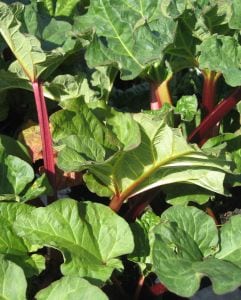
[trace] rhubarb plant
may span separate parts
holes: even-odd
[[[202,277],[208,277],[216,294],[225,294],[241,286],[240,239],[240,216],[233,216],[220,225],[223,209],[225,217],[231,213],[226,208],[241,190],[240,109],[241,91],[240,0],[224,1],[117,0],[70,1],[54,0],[0,2],[0,267],[0,297],[10,300],[21,299],[94,299],[112,299],[116,294],[138,300],[146,286],[149,293],[168,291],[184,297],[190,297],[199,291]],[[236,200],[235,209],[241,208]],[[125,286],[128,280],[131,287]]]
[[[39,40],[35,36],[23,34],[21,30],[23,27],[19,19],[19,15],[23,12],[24,8],[22,4],[18,3],[11,6],[2,2],[0,5],[0,24],[1,28],[0,32],[2,37],[17,60],[12,62],[9,67],[9,72],[14,73],[14,74],[9,75],[11,79],[16,74],[20,79],[20,83],[25,79],[31,84],[33,91],[38,117],[40,129],[43,148],[43,156],[45,171],[53,187],[55,188],[55,168],[52,141],[48,119],[48,114],[43,92],[42,81],[48,76],[62,63],[69,52],[71,52],[75,45],[72,43],[70,49],[68,40],[61,50],[61,47],[51,50],[53,51],[44,51]]]
[[[140,264],[145,272],[153,268],[157,273],[162,283],[170,290],[183,297],[191,297],[199,288],[202,276],[208,276],[212,282],[214,293],[221,294],[231,291],[240,286],[240,263],[236,260],[240,250],[240,246],[236,239],[232,240],[236,234],[240,232],[238,228],[240,225],[241,220],[240,216],[232,217],[228,223],[218,229],[213,219],[202,211],[194,207],[185,207],[177,205],[168,209],[159,217],[151,212],[147,212],[132,228],[133,232],[139,234],[134,252],[128,258]],[[140,243],[142,239],[146,243]]]

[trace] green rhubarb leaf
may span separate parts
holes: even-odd
[[[80,278],[76,277],[64,276],[60,280],[56,281],[46,288],[37,293],[36,298],[38,300],[55,300],[59,298],[63,300],[72,300],[81,299],[90,300],[95,299],[106,300],[108,299],[106,295],[100,289],[95,286],[90,284],[87,280]]]
[[[38,208],[27,215],[21,215],[15,223],[15,228],[19,234],[34,244],[53,247],[60,250],[63,254],[65,261],[61,267],[62,273],[65,275],[78,276],[88,278],[93,278],[96,280],[105,281],[110,277],[113,270],[122,268],[122,264],[118,257],[122,255],[132,252],[134,247],[132,233],[127,223],[122,218],[118,216],[109,208],[101,204],[89,203],[79,203],[70,199],[62,199],[44,208]]]
[[[174,112],[181,115],[181,119],[184,121],[185,121],[189,122],[193,120],[197,112],[198,107],[198,103],[197,99],[195,95],[191,95],[193,96],[183,96],[179,99],[175,108]]]
[[[90,173],[95,177],[97,181],[108,188],[113,195],[117,195],[123,200],[133,195],[158,186],[181,182],[192,183],[214,192],[224,194],[223,181],[225,176],[225,172],[229,172],[228,162],[209,157],[192,146],[187,144],[185,140],[181,135],[180,131],[176,129],[172,129],[162,122],[158,116],[140,113],[135,115],[139,127],[141,132],[141,143],[137,147],[130,150],[121,149],[111,156],[105,155],[105,161],[93,160],[90,156],[86,155],[86,161],[82,161],[85,153],[77,150],[69,142],[67,137],[64,142],[64,146],[59,153],[58,162],[59,167],[66,171],[88,169],[85,180]],[[98,187],[95,192],[98,193]],[[93,183],[93,176],[91,180]],[[92,190],[94,185],[92,184]]]
[[[174,1],[170,0],[165,0],[161,2],[161,9],[164,15],[168,16],[169,17],[174,18],[178,17],[184,12],[187,7],[187,5],[188,1],[184,0],[178,0]]]
[[[4,200],[11,201],[17,201],[22,202],[33,199],[41,195],[46,194],[51,194],[52,189],[50,188],[49,184],[45,175],[34,181],[34,173],[33,169],[30,164],[23,159],[29,160],[30,160],[25,147],[19,142],[15,140],[5,136],[1,135],[0,140],[0,201]],[[16,154],[24,159],[15,156]],[[14,155],[9,154],[10,153]]]
[[[199,289],[201,278],[208,275],[213,285],[213,289],[216,294],[225,294],[237,288],[241,284],[240,276],[241,272],[240,263],[236,264],[240,253],[240,244],[238,236],[240,232],[239,228],[241,220],[240,216],[231,218],[231,222],[223,227],[220,235],[213,219],[202,211],[192,207],[175,206],[167,210],[162,214],[160,223],[154,228],[153,233],[155,238],[152,249],[153,267],[162,283],[171,291],[183,297],[191,297]]]
[[[33,184],[29,187],[25,193],[21,198],[21,202],[25,202],[30,200],[35,199],[42,195],[51,195],[53,191],[52,192],[52,188],[49,182],[45,173],[35,180]]]
[[[1,191],[1,200],[4,200],[4,194],[9,201],[9,196],[12,195],[12,200],[18,197],[20,193],[24,190],[25,186],[31,182],[34,178],[34,173],[32,167],[28,163],[17,157],[12,155],[8,155],[3,145],[0,145],[0,171],[1,177],[0,181]],[[20,199],[15,199],[18,200]]]
[[[80,74],[75,76],[70,75],[66,74],[68,75],[59,75],[53,79],[49,84],[47,81],[44,85],[44,93],[49,99],[53,99],[59,102],[61,106],[65,106],[65,102],[67,106],[68,104],[69,100],[73,99],[78,98],[85,95],[85,94],[89,88],[87,80],[84,74]],[[92,94],[94,94],[93,91]]]
[[[213,36],[207,39],[200,45],[200,49],[201,53],[199,59],[199,65],[201,69],[205,69],[222,73],[227,84],[234,86],[239,86],[241,83],[241,47],[236,39],[232,38],[234,37],[213,35]]]
[[[68,1],[58,0],[45,0],[41,1],[44,5],[48,12],[51,16],[65,16],[67,17],[71,15],[77,4],[81,2],[80,0],[72,0]]]
[[[88,187],[88,188],[92,193],[96,193],[97,190],[100,197],[106,197],[110,198],[113,194],[113,191],[112,191],[106,186],[96,179],[92,174],[88,173],[86,174],[84,174],[83,177],[84,181]]]
[[[157,225],[160,221],[160,217],[156,216],[153,212],[149,211],[148,211],[142,215],[141,218],[136,220],[135,223],[130,224],[131,229],[133,233],[135,246],[134,251],[130,254],[128,255],[128,259],[138,264],[142,272],[146,273],[152,269],[152,263],[150,254],[151,250],[150,242],[150,238],[149,234],[153,227]]]
[[[34,208],[30,206],[24,204],[14,203],[0,203],[0,225],[1,229],[0,250],[0,254],[4,255],[7,259],[17,264],[24,270],[26,277],[31,277],[34,275],[38,275],[42,270],[44,266],[40,267],[39,262],[36,261],[36,257],[31,257],[28,253],[32,251],[32,245],[26,242],[23,238],[19,237],[13,227],[17,217],[20,215],[28,216]]]
[[[193,264],[193,268],[198,274],[202,276],[202,274],[208,275],[212,283],[212,287],[215,294],[221,295],[226,293],[231,292],[239,287],[241,281],[240,279],[241,269],[236,266],[228,261],[213,258],[209,258],[202,262],[197,262]]]
[[[71,110],[74,111],[62,110],[57,112],[51,116],[51,122],[53,126],[53,138],[55,142],[60,142],[60,140],[68,137],[71,135],[84,136],[86,139],[89,138],[110,150],[117,150],[121,145],[120,143],[113,133],[103,124],[98,120],[90,109],[81,101],[77,101],[78,109],[75,109],[75,106],[71,106]]]
[[[205,251],[207,255],[218,250],[218,233],[214,221],[202,211],[192,207],[186,207],[176,206],[165,211],[165,215],[161,217],[161,223],[154,228],[155,242],[154,240],[152,252],[153,267],[161,282],[171,291],[181,296],[188,297],[192,296],[199,288],[201,276],[192,269],[192,264],[195,262],[202,261]],[[200,249],[202,245],[202,250]]]
[[[241,135],[239,131],[235,133],[224,133],[219,135],[215,137],[210,138],[207,142],[203,147],[204,152],[216,153],[214,152],[217,151],[224,153],[227,157],[231,157],[231,158],[235,164],[235,172],[240,174],[241,170]]]
[[[77,28],[79,32],[94,31],[93,39],[91,40],[86,53],[86,59],[90,67],[96,66],[114,64],[121,70],[121,77],[124,79],[131,79],[144,72],[146,67],[153,62],[162,60],[165,48],[172,43],[175,33],[175,22],[171,19],[163,16],[159,8],[159,1],[154,1],[147,0],[136,3],[128,0],[111,0],[93,0],[90,4],[87,14],[78,18]]]
[[[23,270],[13,262],[5,260],[4,256],[0,255],[0,298],[6,300],[25,300],[26,298],[27,282],[25,278]]]
[[[186,11],[179,19],[178,17],[177,28],[174,43],[168,47],[166,51],[170,56],[168,60],[171,67],[173,73],[177,72],[185,68],[190,68],[197,67],[196,52],[196,46],[200,43],[198,39],[194,36],[193,32],[196,24],[196,18],[194,12]]]
[[[240,268],[241,268],[241,263],[239,258],[241,253],[241,243],[239,237],[241,234],[240,226],[241,222],[241,215],[236,215],[238,216],[233,216],[228,222],[223,225],[220,231],[221,245],[221,250],[218,254],[217,252],[216,258],[225,260],[232,263]]]
[[[106,121],[109,126],[111,126],[112,131],[118,138],[120,142],[124,145],[123,149],[127,151],[137,147],[140,143],[141,141],[141,137],[140,130],[138,125],[134,120],[131,114],[118,112],[116,110],[112,109],[111,109]]]
[[[94,159],[94,161],[103,162],[104,160],[105,155],[105,151],[103,147],[99,144],[92,138],[89,138],[85,136],[79,136],[73,135],[61,141],[65,144],[68,145],[68,151],[63,152],[65,153],[64,157],[60,157],[59,162],[60,166],[61,164],[61,159],[63,160],[65,165],[65,169],[70,169],[74,171],[80,171],[80,165],[86,163],[91,163]],[[80,154],[83,153],[83,155]]]
[[[231,28],[236,29],[241,29],[241,1],[239,0],[233,0],[231,5],[232,9],[232,15],[229,24]]]
[[[50,16],[45,10],[40,9],[40,5],[36,1],[32,1],[29,5],[25,5],[23,23],[30,34],[35,36],[41,41],[41,45],[43,46],[45,50],[51,50],[59,46],[63,46],[66,42],[68,43],[72,33],[72,25],[65,20],[60,20]]]
[[[29,163],[32,163],[31,158],[26,147],[23,144],[16,140],[8,136],[4,135],[0,135],[0,142],[3,147],[7,153],[11,155],[16,156]]]
[[[45,76],[49,76],[63,61],[68,53],[72,51],[72,49],[75,45],[75,41],[72,44],[71,40],[61,49],[60,47],[55,49],[50,52],[44,52],[38,39],[34,35],[24,34],[20,31],[21,27],[20,16],[23,12],[24,7],[21,3],[16,3],[12,5],[8,5],[0,1],[0,33],[5,41],[8,45],[17,60],[10,66],[10,70],[17,73],[21,77],[25,76],[32,82],[36,81],[40,75]]]
[[[32,88],[28,81],[29,80],[27,80],[23,78],[19,78],[19,76],[15,73],[9,71],[1,70],[0,71],[0,91],[4,91],[10,89],[18,88],[32,91]]]
[[[59,75],[50,82],[45,82],[44,87],[44,94],[47,98],[55,100],[59,102],[60,106],[67,109],[71,107],[72,103],[72,99],[80,98],[84,98],[85,103],[90,103],[97,100],[102,100],[106,102],[108,101],[109,97],[117,71],[113,68],[109,66],[110,67],[98,67],[95,71],[90,74],[86,73],[82,73],[78,71],[78,75],[73,76],[68,74],[64,75]]]
[[[2,36],[16,57],[19,63],[23,69],[27,76],[32,82],[36,79],[37,71],[35,65],[44,61],[46,57],[40,47],[40,43],[34,36],[30,37],[24,36],[19,30],[20,26],[20,22],[17,20],[17,16],[23,11],[24,6],[19,3],[14,5],[15,6],[10,6],[1,2],[0,5],[0,32]]]
[[[168,186],[163,186],[162,189],[166,195],[166,202],[172,205],[186,205],[190,202],[195,203],[202,205],[209,201],[212,196],[213,198],[214,194],[214,193],[210,191],[194,185],[187,184],[181,183],[182,184],[176,183],[178,184],[166,185]]]
[[[229,27],[228,23],[230,18],[231,10],[230,8],[232,3],[230,0],[226,1],[220,0],[214,1],[208,1],[200,6],[200,10],[196,9],[195,4],[193,9],[195,13],[197,19],[197,23],[195,27],[195,31],[194,35],[198,38],[202,40],[209,37],[214,34],[233,35],[233,31]]]

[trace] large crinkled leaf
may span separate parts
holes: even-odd
[[[41,41],[41,45],[43,46],[45,50],[50,50],[55,48],[58,46],[62,46],[70,42],[71,37],[72,33],[72,25],[66,20],[62,20],[52,17],[48,14],[46,14],[46,11],[40,8],[41,6],[36,1],[32,1],[29,5],[25,5],[23,22],[26,27],[27,31],[31,34],[36,36]],[[69,3],[70,1],[66,2]]]
[[[188,11],[183,14],[179,19],[178,17],[177,28],[175,38],[173,44],[168,47],[166,51],[171,56],[168,60],[171,66],[173,72],[177,72],[182,69],[187,68],[193,67],[197,67],[196,54],[196,47],[199,41],[193,34],[196,22],[196,18],[193,12]]]
[[[206,69],[222,73],[227,83],[232,86],[239,86],[241,83],[241,46],[235,38],[228,36],[222,36],[214,35],[207,39],[200,45],[200,49],[201,53],[199,59],[199,65],[201,69]]]
[[[62,108],[67,108],[71,106],[71,99],[79,98],[83,97],[85,102],[88,103],[98,100],[108,101],[109,95],[112,89],[113,83],[116,76],[117,70],[110,66],[106,67],[99,67],[91,74],[83,73],[78,71],[78,75],[73,76],[68,74],[64,75],[59,75],[50,82],[46,82],[44,85],[44,94],[47,98],[57,100]]]
[[[73,145],[71,145],[70,138],[65,138],[64,143],[65,147],[59,153],[58,161],[59,167],[67,171],[72,170],[79,171],[87,168],[91,176],[91,188],[93,191],[94,183],[94,177],[98,183],[95,192],[98,194],[100,184],[108,188],[112,195],[117,195],[123,200],[137,193],[159,186],[169,184],[176,182],[189,182],[200,186],[206,189],[224,194],[223,182],[225,174],[228,170],[228,163],[223,161],[212,158],[197,150],[186,142],[179,130],[170,128],[162,122],[159,117],[146,114],[138,114],[134,116],[138,123],[141,133],[141,142],[138,146],[131,150],[122,149],[111,156],[106,155],[106,161],[97,160],[93,161],[91,157],[86,153],[80,151]],[[88,172],[85,176],[86,183],[87,182]],[[84,155],[86,157],[84,162],[83,160]]]
[[[19,18],[23,11],[24,6],[19,3],[11,5],[8,5],[0,1],[0,33],[16,58],[18,60],[11,65],[11,70],[15,72],[20,73],[20,68],[31,82],[34,82],[41,74],[45,76],[50,75],[50,73],[54,71],[60,63],[62,63],[65,57],[66,51],[60,48],[56,48],[50,52],[44,52],[41,47],[40,41],[33,35],[28,34],[24,34],[20,31],[21,25]],[[69,51],[72,51],[68,44],[65,48]],[[75,43],[70,42],[73,48]]]
[[[95,66],[114,63],[121,71],[121,77],[124,79],[131,79],[137,76],[144,71],[146,67],[154,61],[158,61],[162,59],[165,48],[172,43],[175,33],[175,22],[171,19],[163,16],[159,8],[159,1],[154,1],[147,0],[136,3],[129,0],[114,1],[106,0],[93,0],[91,3],[87,14],[79,18],[77,28],[80,32],[94,30],[94,36],[87,50],[86,58],[90,66]]]
[[[231,3],[220,0],[214,1],[195,1],[191,3],[191,1],[172,1],[162,1],[161,8],[164,14],[172,18],[177,18],[177,28],[174,43],[167,48],[166,52],[172,55],[168,59],[168,60],[174,73],[185,68],[198,67],[198,58],[200,54],[197,46],[202,42],[216,34],[222,35],[233,35],[234,33],[229,27],[228,23],[230,18],[230,9]]]
[[[66,138],[71,135],[83,136],[87,139],[88,138],[92,139],[98,143],[102,146],[102,145],[108,149],[117,150],[121,145],[115,135],[103,124],[97,119],[93,113],[81,100],[75,103],[79,106],[75,107],[71,107],[71,111],[69,110],[62,110],[57,112],[51,116],[51,123],[53,126],[53,137],[54,141],[58,142],[62,139]]]
[[[0,298],[6,300],[25,300],[26,298],[27,283],[24,274],[23,270],[18,266],[12,262],[4,259],[4,256],[0,255]]]
[[[68,100],[74,99],[75,98],[79,98],[84,95],[85,91],[86,92],[88,93],[87,88],[89,88],[87,80],[85,77],[85,75],[80,73],[81,74],[75,75],[77,76],[67,75],[59,75],[53,79],[50,83],[45,83],[44,88],[44,93],[49,99],[53,99],[59,101],[62,106],[66,102],[68,106]]]
[[[0,226],[1,230],[0,237],[0,254],[4,255],[8,259],[14,262],[23,268],[26,276],[29,277],[39,274],[42,270],[39,264],[39,257],[34,256],[33,258],[28,254],[33,250],[32,245],[28,243],[22,238],[18,236],[14,228],[13,228],[16,218],[20,215],[28,216],[34,208],[30,206],[24,204],[14,203],[0,203]]]
[[[95,299],[102,300],[108,300],[107,296],[100,289],[93,285],[92,285],[86,280],[82,278],[77,277],[64,276],[60,280],[56,281],[46,288],[37,293],[36,298],[38,300],[54,300],[58,299],[65,300],[74,300],[78,299],[91,300]]]
[[[131,231],[127,223],[122,218],[118,216],[109,208],[101,204],[87,203],[79,203],[70,199],[62,199],[44,208],[40,208],[34,209],[29,215],[21,215],[15,224],[15,228],[21,236],[27,239],[32,243],[53,247],[58,249],[63,253],[65,261],[61,268],[63,275],[79,276],[104,281],[108,279],[115,268],[121,268],[122,264],[118,257],[124,254],[132,252],[134,245]]]
[[[152,257],[154,270],[163,284],[171,291],[183,297],[191,297],[199,288],[202,276],[208,276],[212,282],[215,294],[223,294],[232,291],[240,285],[241,281],[240,277],[241,273],[241,268],[228,259],[228,255],[221,255],[222,251],[222,244],[229,245],[230,252],[237,250],[225,235],[221,236],[221,244],[219,249],[219,237],[218,230],[212,218],[196,208],[176,206],[169,209],[161,216],[161,222],[154,229],[153,233],[155,237],[152,249]],[[231,236],[234,232],[230,228],[226,228]],[[237,231],[235,239],[239,240]],[[240,225],[241,219],[238,216]]]

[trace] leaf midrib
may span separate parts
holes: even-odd
[[[170,157],[156,164],[153,161],[153,164],[150,168],[150,169],[145,172],[135,181],[131,184],[125,190],[121,192],[120,197],[121,200],[123,201],[130,196],[135,189],[144,181],[154,173],[161,167],[164,165],[169,163],[179,158],[196,152],[193,150],[189,151],[183,152],[176,155],[173,155],[170,159]]]
[[[122,40],[114,25],[111,20],[108,14],[105,6],[103,2],[102,3],[104,10],[106,16],[113,30],[116,35],[116,37],[120,42],[120,43],[127,53],[130,58],[132,58],[133,61],[142,69],[144,69],[144,67],[135,57],[132,53],[126,46]]]

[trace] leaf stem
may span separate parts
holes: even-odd
[[[114,195],[112,198],[110,203],[109,206],[113,211],[118,212],[120,209],[122,205],[123,201],[121,197],[119,196],[121,195]]]
[[[46,105],[43,93],[43,88],[41,83],[37,80],[33,82],[32,83],[32,84],[34,95],[37,112],[39,125],[40,127],[40,132],[42,143],[43,152],[44,168],[50,182],[54,190],[56,191],[56,184],[55,167],[53,149],[52,143],[52,139],[49,125],[48,114]]]
[[[136,288],[134,296],[134,300],[138,300],[140,296],[141,290],[142,290],[145,279],[145,276],[142,274],[139,278],[137,285],[137,288]]]
[[[217,81],[221,74],[222,73],[217,73],[213,71],[202,71],[204,79],[202,94],[202,105],[204,110],[205,116],[211,113],[213,110],[216,104],[215,105],[216,93],[216,85]]]
[[[150,98],[150,106],[151,110],[157,110],[161,108],[164,104],[164,103],[168,103],[172,105],[172,100],[169,89],[169,82],[171,78],[171,76],[169,76],[169,77],[160,83],[156,82],[151,82],[150,85],[150,89],[151,93]]]
[[[237,87],[234,91],[230,96],[219,103],[208,116],[206,116],[199,126],[189,135],[188,140],[190,142],[194,143],[198,143],[199,146],[202,146],[207,140],[208,135],[210,130],[219,122],[230,112],[241,99],[241,87]]]

